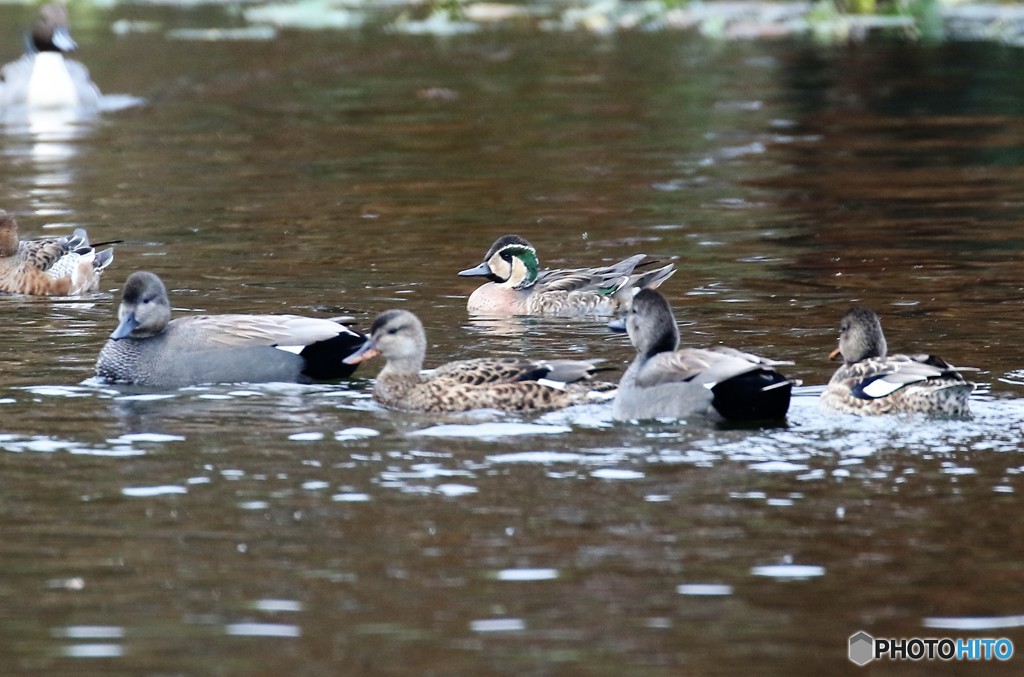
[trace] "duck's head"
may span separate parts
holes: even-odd
[[[64,4],[52,3],[43,6],[31,31],[31,40],[33,48],[39,52],[56,52],[67,53],[75,50],[77,45],[71,36],[68,24],[68,15]]]
[[[164,285],[158,276],[150,272],[138,271],[129,276],[126,282],[118,312],[119,324],[109,338],[116,340],[127,338],[146,338],[163,332],[170,320],[171,308]]]
[[[885,357],[887,353],[887,345],[878,316],[871,310],[864,307],[857,306],[851,308],[843,317],[840,323],[840,332],[838,340],[838,347],[829,355],[829,359],[835,359],[841,355],[845,364],[851,364],[873,357]]]
[[[370,327],[369,337],[360,349],[343,360],[346,364],[357,364],[381,354],[390,363],[404,364],[418,371],[424,358],[426,350],[426,338],[422,323],[413,313],[403,310],[390,310],[379,314]]]
[[[483,262],[476,267],[458,272],[459,276],[483,276],[496,283],[516,289],[528,287],[535,283],[539,270],[539,261],[535,249],[528,241],[517,235],[505,235],[497,240],[488,251]]]
[[[640,355],[647,357],[663,352],[675,351],[679,342],[679,334],[675,319],[668,301],[657,291],[648,288],[639,290],[634,296],[629,308],[623,316],[609,323],[609,328],[615,331],[628,333],[631,342]]]
[[[0,210],[0,256],[5,257],[12,256],[16,254],[19,248],[18,226],[14,216],[3,210]]]

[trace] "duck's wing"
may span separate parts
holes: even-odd
[[[612,294],[620,289],[636,267],[647,258],[645,254],[637,254],[610,266],[601,267],[544,271],[539,275],[535,286],[538,292],[564,291],[568,292],[585,290]]]
[[[455,383],[474,385],[509,383],[543,380],[558,383],[572,383],[590,378],[602,369],[599,365],[599,360],[590,361],[580,360],[534,360],[509,357],[505,358],[481,358],[448,363],[432,371],[433,378],[448,380]]]
[[[186,317],[173,320],[170,326],[174,331],[190,334],[198,341],[217,346],[228,347],[251,346],[270,346],[286,349],[293,348],[297,349],[330,339],[341,334],[350,334],[354,337],[361,336],[347,327],[332,320],[291,315],[259,315],[228,314]]]
[[[68,254],[80,246],[80,242],[76,234],[64,237],[22,240],[19,245],[19,255],[28,265],[41,271],[48,271],[59,261]]]
[[[775,363],[771,360],[728,348],[714,349],[684,349],[672,352],[659,353],[646,361],[637,374],[635,383],[643,388],[674,382],[692,382],[701,384],[710,389],[717,384],[743,374],[762,369],[771,370]]]
[[[846,381],[853,396],[862,399],[876,399],[888,396],[907,386],[928,381],[946,381],[966,383],[956,367],[951,366],[943,359],[936,356],[924,354],[912,355],[895,354],[884,358],[871,358],[840,368],[833,380],[839,378]]]

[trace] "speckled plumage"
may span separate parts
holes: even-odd
[[[469,313],[489,315],[539,315],[562,316],[612,315],[628,304],[636,290],[643,288],[656,288],[675,272],[674,263],[656,269],[635,272],[636,267],[645,263],[646,255],[638,254],[610,266],[588,268],[539,271],[539,261],[534,246],[517,235],[505,235],[493,244],[480,265],[460,272],[459,276],[484,276],[491,280],[472,292],[467,303]]]
[[[307,382],[315,380],[331,380],[348,376],[356,368],[341,362],[364,342],[365,337],[332,320],[289,315],[245,315],[237,314],[194,316],[170,320],[171,308],[163,283],[153,273],[137,272],[128,277],[119,310],[120,323],[100,352],[96,365],[97,375],[106,382],[161,387],[175,387],[208,383],[261,382]]]
[[[403,411],[433,413],[451,413],[479,409],[493,409],[524,413],[556,409],[596,399],[597,393],[614,390],[613,383],[589,382],[598,369],[595,362],[576,360],[541,361],[515,358],[480,358],[447,363],[428,373],[421,372],[426,350],[426,338],[422,323],[414,314],[403,310],[390,310],[378,316],[371,327],[370,336],[360,351],[345,361],[357,363],[380,354],[388,361],[378,375],[373,390],[374,398],[385,407]]]
[[[614,330],[626,330],[638,354],[621,379],[613,408],[613,417],[618,420],[701,417],[716,421],[748,421],[782,419],[787,413],[793,384],[773,368],[781,363],[723,346],[707,349],[678,349],[679,333],[670,305],[660,293],[650,289],[638,292],[626,317],[610,324]]]
[[[958,417],[970,416],[969,396],[976,386],[965,380],[957,369],[935,355],[887,355],[887,344],[877,315],[867,308],[854,307],[847,312],[840,324],[839,348],[830,356],[842,355],[844,363],[833,375],[821,396],[822,405],[832,410],[863,415],[875,415],[895,413],[922,413]]]
[[[86,231],[77,228],[71,236],[19,241],[18,226],[13,216],[0,209],[0,292],[33,295],[46,295],[69,296],[97,291],[102,271],[113,261],[113,249],[97,251],[89,243]]]

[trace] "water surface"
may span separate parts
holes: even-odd
[[[861,628],[877,636],[1007,636],[1024,648],[1021,514],[1024,358],[1020,271],[1024,132],[1020,50],[985,45],[817,47],[796,43],[716,43],[685,34],[558,35],[497,32],[443,39],[362,33],[282,32],[269,41],[176,40],[165,31],[234,25],[217,11],[131,8],[132,18],[161,22],[158,32],[110,36],[102,20],[79,31],[82,55],[102,89],[147,100],[47,134],[12,127],[0,138],[2,206],[18,214],[26,235],[86,227],[94,239],[124,238],[100,293],[83,299],[0,298],[5,335],[0,400],[0,552],[6,571],[0,591],[0,661],[10,674],[370,674],[661,675],[755,672],[818,675],[845,669],[847,637]],[[443,419],[386,412],[369,399],[373,364],[350,382],[316,385],[221,385],[153,393],[83,384],[114,319],[118,290],[131,270],[152,269],[167,282],[177,312],[297,312],[325,316],[353,313],[364,328],[380,310],[401,306],[421,315],[429,335],[428,364],[485,354],[590,355],[622,368],[632,356],[626,341],[592,320],[473,321],[463,309],[473,281],[456,277],[506,231],[531,239],[547,267],[594,265],[641,252],[678,259],[679,272],[664,286],[689,344],[728,344],[796,362],[788,373],[803,380],[785,427],[730,430],[694,423],[614,424],[602,405],[526,418],[481,413]],[[880,311],[893,350],[929,350],[980,370],[972,420],[864,419],[822,413],[816,405],[839,318],[852,301]],[[4,25],[15,25],[21,9],[0,8]],[[934,664],[900,666],[929,675]]]

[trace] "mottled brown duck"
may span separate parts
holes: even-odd
[[[387,408],[412,412],[447,413],[486,409],[525,413],[557,409],[580,403],[608,399],[614,384],[590,381],[600,369],[596,361],[572,360],[535,360],[511,357],[480,358],[447,363],[425,374],[422,370],[426,349],[426,337],[422,323],[413,313],[403,310],[389,310],[379,315],[372,324],[369,339],[357,353],[345,360],[350,363],[358,363],[381,354],[387,362],[376,378],[373,390],[374,399]]]

